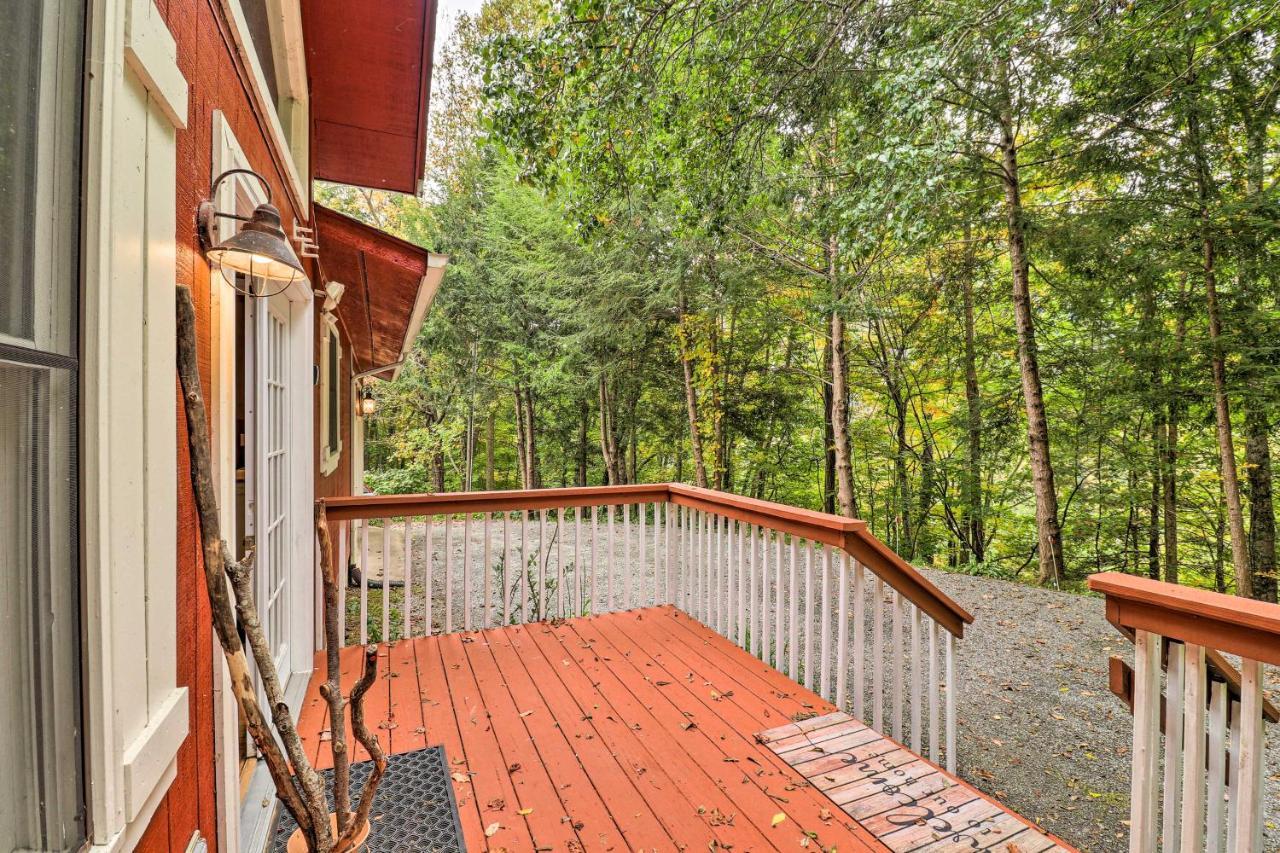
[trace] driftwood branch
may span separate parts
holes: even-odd
[[[264,760],[282,803],[294,818],[311,851],[329,853],[335,849],[323,781],[309,761],[287,705],[254,599],[252,577],[254,550],[250,546],[243,560],[235,561],[222,538],[211,460],[209,429],[198,365],[195,309],[189,288],[179,285],[176,294],[177,334],[177,368],[182,388],[190,455],[190,476],[199,521],[205,577],[214,626],[229,667],[233,692],[245,718],[247,727]],[[326,599],[325,616],[331,690],[338,708],[332,742],[336,761],[340,755],[344,787],[349,780],[344,730],[341,724],[341,698],[337,683],[337,590],[332,565],[332,546],[326,525],[323,530]],[[338,811],[346,832],[338,849],[348,849],[355,829],[367,820],[368,807],[364,802],[356,825],[345,826],[349,812],[349,792],[344,790],[342,797],[348,803]],[[239,631],[243,629],[269,706],[271,725],[259,700]],[[371,779],[373,789],[385,768],[385,757],[381,758]],[[353,696],[353,724],[357,707]],[[372,668],[376,671],[376,646]],[[371,754],[378,748],[374,738]]]
[[[354,834],[368,819],[374,796],[386,769],[387,760],[376,736],[369,731],[364,718],[364,697],[377,678],[377,645],[369,644],[364,649],[364,673],[352,690],[350,699],[353,736],[366,748],[374,762],[374,767],[362,790],[353,825],[348,831],[348,836]],[[350,840],[344,837],[341,841]],[[340,846],[339,850],[347,848]]]
[[[337,617],[339,608],[339,580],[333,554],[333,540],[328,524],[324,500],[318,500],[315,505],[315,521],[320,553],[320,573],[323,586],[326,656],[326,682],[321,684],[320,691],[329,708],[331,745],[334,761],[334,797],[338,835],[340,839],[346,834],[351,807],[350,800],[350,760],[345,737],[344,702],[341,692],[339,651],[341,644],[339,621]]]

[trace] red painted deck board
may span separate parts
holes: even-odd
[[[707,850],[712,843],[738,850],[797,850],[808,832],[813,850],[882,851],[888,849],[754,737],[756,732],[789,722],[796,713],[830,712],[831,706],[673,608],[650,608],[602,616],[416,639],[383,647],[378,663],[384,668],[369,704],[369,722],[393,753],[443,742],[451,764],[468,850]],[[330,765],[326,712],[317,689],[324,677],[322,660],[305,701],[300,726],[309,754]],[[360,655],[343,652],[343,681],[354,679]]]

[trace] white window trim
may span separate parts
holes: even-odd
[[[292,144],[279,116],[254,46],[240,0],[220,0],[230,22],[237,50],[249,70],[257,96],[265,107],[271,139],[285,162],[285,173],[298,198],[309,201],[309,190],[301,176],[309,173],[309,90],[307,84],[300,0],[267,0],[273,35],[271,49],[275,58],[281,99],[290,101]]]
[[[341,374],[341,362],[343,351],[336,321],[330,313],[323,313],[321,327],[322,335],[320,359],[320,436],[321,458],[320,473],[324,476],[329,476],[337,469],[342,454],[341,415],[342,377],[330,374],[330,347],[337,347],[338,370]],[[336,450],[330,450],[331,438],[329,434],[330,410],[330,392],[335,385],[338,390],[339,409],[338,434],[336,438]]]
[[[147,725],[127,743],[117,708],[130,697],[115,695],[115,667],[124,626],[113,619],[122,592],[111,584],[119,546],[114,540],[112,504],[121,485],[110,483],[111,460],[121,435],[111,429],[113,315],[111,287],[117,267],[118,153],[114,149],[118,101],[130,97],[128,87],[138,84],[175,131],[186,127],[188,85],[178,66],[176,44],[151,0],[93,0],[90,5],[86,62],[84,253],[82,423],[84,449],[81,476],[85,579],[84,594],[85,749],[92,850],[132,850],[177,774],[176,752],[188,734],[188,690],[175,685],[161,702],[149,708]],[[175,247],[163,240],[147,242],[160,278],[175,258]],[[156,287],[157,311],[162,300],[172,312],[170,291]],[[158,594],[155,606],[174,608],[176,603]],[[156,518],[156,523],[177,526],[174,519]],[[167,642],[176,648],[176,633]],[[170,224],[167,241],[175,240]],[[176,470],[169,484],[176,488]]]

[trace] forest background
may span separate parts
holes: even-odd
[[[1076,588],[1092,571],[1117,570],[1276,600],[1276,557],[1272,462],[1280,385],[1277,173],[1280,89],[1279,3],[900,0],[876,4],[846,0],[489,0],[478,15],[461,17],[435,71],[428,188],[421,198],[323,186],[322,201],[452,258],[441,291],[407,365],[395,382],[375,384],[380,410],[366,430],[367,486],[382,493],[677,481],[863,518],[895,550],[917,564]]]

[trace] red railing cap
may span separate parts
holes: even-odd
[[[1106,595],[1108,603],[1107,617],[1116,625],[1127,629],[1152,631],[1167,637],[1241,655],[1280,666],[1280,605],[1116,572],[1091,575],[1088,580],[1089,589]]]
[[[679,483],[662,483],[518,490],[335,497],[321,499],[331,520],[472,512],[486,512],[670,501],[792,534],[811,541],[842,548],[955,636],[963,637],[964,626],[973,622],[974,617],[924,576],[917,569],[869,532],[866,521]]]

